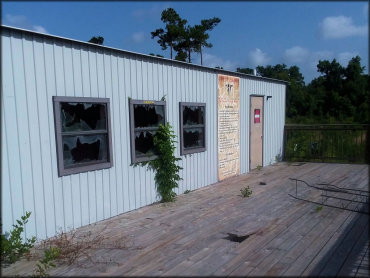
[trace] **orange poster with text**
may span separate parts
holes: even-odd
[[[240,151],[239,136],[240,124],[239,115],[240,105],[239,82],[239,78],[225,75],[218,75],[218,165],[218,180],[222,180],[229,177],[235,176],[240,174]]]

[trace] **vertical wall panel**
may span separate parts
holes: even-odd
[[[122,212],[130,210],[130,199],[129,201],[130,192],[129,190],[131,170],[128,166],[130,163],[130,157],[127,145],[130,145],[129,137],[126,131],[128,127],[129,118],[127,115],[128,104],[129,82],[129,75],[127,59],[124,59],[121,55],[118,58],[117,78],[118,82],[119,108],[119,120],[115,123],[119,124],[120,136],[120,140],[121,154],[117,153],[116,156],[121,155],[121,166],[117,169],[121,172],[122,180],[121,188],[122,195],[118,196],[122,198],[118,198],[119,205],[122,209]]]
[[[33,40],[32,35],[27,34],[23,37],[24,69],[24,75],[26,92],[27,114],[29,143],[31,147],[30,150],[31,159],[30,163],[31,173],[31,180],[25,182],[29,184],[30,188],[33,188],[33,195],[34,209],[33,213],[35,214],[36,222],[36,232],[42,237],[46,236],[44,201],[44,196],[42,188],[43,187],[41,163],[41,154],[39,136],[39,130],[40,128],[38,120],[38,107],[35,71],[35,64],[33,52]]]
[[[62,185],[61,179],[58,179],[57,166],[56,150],[55,139],[54,118],[54,114],[52,102],[52,96],[57,95],[56,84],[55,70],[54,47],[54,42],[46,38],[43,45],[44,49],[45,75],[46,93],[46,97],[48,125],[49,126],[45,128],[48,132],[49,140],[50,143],[48,147],[49,148],[50,156],[45,160],[45,164],[49,164],[51,168],[50,174],[52,179],[49,184],[45,184],[45,191],[51,189],[51,193],[52,195],[48,197],[54,205],[54,209],[52,211],[54,215],[54,230],[58,232],[58,227],[64,228],[64,224],[63,201],[59,193],[62,189]],[[48,209],[52,209],[48,207]]]
[[[39,125],[39,132],[41,152],[41,163],[40,165],[42,173],[42,191],[44,195],[43,206],[42,208],[45,212],[46,232],[46,236],[51,236],[55,234],[55,221],[53,195],[53,186],[50,185],[53,183],[52,169],[50,161],[51,151],[50,149],[51,141],[49,134],[49,124],[48,101],[45,65],[45,61],[44,40],[41,38],[34,38],[34,49],[37,97],[37,106]]]
[[[3,148],[1,160],[2,170],[1,181],[2,187],[1,210],[6,213],[8,217],[5,217],[6,222],[1,223],[6,227],[10,227],[14,222],[14,211],[12,199],[11,184],[9,172],[9,163],[8,148],[7,139],[5,135],[6,131],[5,127],[4,112],[4,106],[2,101],[2,115],[1,113],[2,125],[1,140]]]
[[[97,73],[96,56],[95,47],[89,46],[88,49],[88,59],[89,81],[89,87],[86,91],[85,96],[88,97],[98,97],[98,82]],[[97,188],[96,175],[96,171],[88,172],[88,177],[87,181],[89,193],[89,211],[90,223],[94,223],[94,222],[98,221],[97,197]]]
[[[80,183],[80,187],[81,217],[81,221],[82,225],[86,225],[90,223],[90,202],[89,195],[90,193],[88,179],[88,173],[79,173]],[[88,52],[88,48],[85,46],[83,46],[79,49],[80,53],[80,59],[81,81],[81,96],[85,97],[89,96],[91,90],[90,89],[89,65]]]
[[[72,175],[71,178],[72,203],[73,213],[73,227],[80,227],[82,224],[82,215],[81,192],[81,181],[80,174],[76,175]],[[72,71],[73,79],[73,89],[74,95],[83,96],[82,89],[81,62],[80,54],[80,50],[78,46],[77,46],[72,43],[71,47],[72,55],[72,65],[73,73]]]
[[[107,180],[104,184],[103,177],[103,171],[94,171],[96,178],[96,189],[97,195],[96,193],[97,207],[97,219],[102,221],[105,217],[108,204],[105,203],[106,199],[105,198],[108,193],[106,189],[110,186]],[[105,81],[104,77],[105,73],[104,66],[104,59],[103,52],[100,48],[96,52],[96,61],[97,79],[98,93],[98,97],[105,98]]]
[[[130,127],[129,122],[129,103],[128,98],[131,97],[131,98],[135,97],[133,92],[136,91],[136,78],[134,65],[134,61],[128,57],[125,57],[124,61],[125,65],[124,70],[124,86],[123,90],[125,97],[123,100],[123,107],[121,119],[126,119],[123,128],[123,132],[126,136],[125,141],[126,139],[127,144],[125,144],[126,153],[126,157],[123,158],[123,165],[128,173],[127,188],[128,191],[125,199],[129,205],[129,210],[137,208],[136,204],[135,185],[135,169],[130,166],[131,162],[130,147],[130,136],[129,132]]]
[[[115,186],[116,181],[114,167],[114,161],[113,162],[113,167],[112,171],[108,169],[103,169],[103,177],[104,199],[104,219],[111,217],[113,215],[112,211],[116,204],[114,196],[116,195]],[[104,52],[103,59],[104,65],[103,70],[104,68],[104,77],[105,97],[110,99],[112,102],[112,77],[111,70],[112,72],[111,57],[110,52]],[[112,145],[114,146],[115,141],[114,140],[113,131],[112,134]],[[115,118],[111,117],[111,125],[114,126],[114,119]],[[111,109],[110,113],[113,115],[114,113]],[[114,160],[114,154],[112,159]]]
[[[75,96],[74,86],[73,71],[72,58],[71,43],[67,42],[64,42],[62,48],[62,60],[59,62],[62,63],[64,67],[64,71],[59,73],[60,75],[56,77],[58,81],[59,78],[63,84],[64,82],[64,92],[61,93],[65,96]],[[72,186],[72,179],[76,179],[72,176],[62,176],[63,190],[63,200],[65,216],[65,225],[67,230],[74,229],[74,210]],[[57,62],[56,66],[57,68],[59,64]],[[73,185],[78,187],[78,184]]]
[[[32,211],[32,216],[26,228],[26,237],[35,235],[39,238],[50,237],[58,231],[78,227],[147,205],[159,200],[155,187],[154,173],[141,166],[135,167],[131,165],[128,99],[160,100],[165,94],[167,121],[171,123],[178,140],[175,155],[180,157],[179,126],[179,102],[206,102],[206,152],[182,156],[179,187],[175,190],[177,194],[203,187],[217,182],[218,163],[217,144],[217,73],[212,70],[118,51],[38,34],[2,28],[2,136],[2,174],[3,190],[2,205],[4,230],[9,230],[14,221],[27,211]],[[113,164],[111,168],[66,176],[58,177],[56,157],[54,115],[52,96],[106,97],[110,99],[112,132]],[[252,78],[240,78],[241,107],[240,114],[240,152],[241,174],[249,171],[249,98],[251,94],[264,95],[265,111],[264,142],[264,165],[273,163],[276,155],[282,152],[282,135],[284,124],[285,85]],[[266,100],[266,95],[271,95],[272,99]]]
[[[8,31],[4,31],[1,40],[1,64],[2,72],[1,93],[2,97],[1,102],[1,132],[2,152],[1,163],[2,167],[1,180],[2,187],[1,202],[1,211],[6,213],[8,217],[2,217],[2,223],[4,227],[11,227],[15,220],[14,215],[15,211],[14,210],[12,197],[12,183],[10,171],[11,167],[11,159],[7,152],[12,150],[8,147],[7,138],[11,133],[8,128],[13,129],[13,133],[16,133],[16,116],[14,116],[15,110],[15,101],[12,58],[11,52],[11,39]],[[20,187],[20,195],[18,197],[22,202],[14,205],[18,205],[18,209],[19,213],[23,214],[23,194],[23,193]],[[19,147],[18,140],[12,140],[10,144],[13,144],[13,150],[19,151]],[[18,173],[17,177],[20,179],[20,169],[19,165],[15,169]],[[16,186],[21,187],[21,181],[13,181]],[[14,122],[9,122],[12,118]],[[7,112],[5,107],[8,107]],[[15,157],[18,154],[14,154]]]
[[[14,221],[24,215],[26,211],[31,211],[32,213],[26,229],[26,233],[33,234],[37,234],[36,218],[34,199],[34,189],[32,185],[31,150],[29,131],[27,96],[25,77],[23,36],[19,33],[11,33],[11,52],[14,86],[14,99],[4,98],[9,101],[13,100],[9,103],[4,103],[5,113],[5,120],[7,124],[7,138],[11,185],[12,200],[14,211]],[[21,206],[19,203],[20,197],[23,198],[24,210],[21,210]],[[13,139],[17,137],[19,141]]]
[[[120,133],[120,129],[119,127],[112,130],[112,146],[116,151],[113,155],[113,162],[114,172],[113,170],[114,177],[111,183],[111,196],[112,202],[111,215],[117,215],[119,210],[118,197],[118,189],[122,184],[122,176],[117,174],[117,170],[121,163],[120,154],[121,152],[120,139],[118,136]],[[112,85],[111,100],[110,106],[111,108],[111,126],[118,126],[119,118],[119,97],[118,93],[117,70],[117,56],[113,55],[110,55],[110,59],[111,67],[110,66],[111,74],[110,72],[111,77],[110,81]],[[120,191],[121,196],[123,191]]]

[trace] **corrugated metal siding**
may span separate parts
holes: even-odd
[[[203,68],[151,58],[72,41],[4,28],[2,32],[2,125],[1,129],[2,147],[2,218],[4,231],[9,231],[13,223],[28,211],[32,212],[31,218],[26,227],[26,237],[35,235],[40,239],[52,236],[60,229],[68,230],[99,221],[152,203],[159,200],[155,190],[154,173],[143,167],[131,167],[128,99],[160,100],[165,94],[167,105],[167,119],[173,125],[175,133],[179,135],[179,102],[206,102],[206,141],[207,151],[182,157],[180,164],[183,168],[180,174],[183,179],[175,191],[179,194],[217,182],[217,73]],[[52,96],[106,97],[110,99],[113,153],[113,168],[58,177]],[[285,100],[280,97],[284,94],[284,85],[251,79],[241,79],[241,173],[248,172],[248,129],[249,93],[273,95],[272,102],[265,105],[265,149],[264,160],[266,165],[275,156],[282,143],[283,111]],[[278,118],[278,131],[268,131],[275,126]],[[178,143],[175,155],[180,156]],[[267,144],[274,144],[271,149]]]
[[[128,98],[136,99],[159,100],[165,95],[167,103],[167,119],[173,125],[175,132],[179,134],[179,101],[207,102],[207,152],[184,156],[180,165],[184,168],[181,173],[183,179],[176,190],[178,194],[217,182],[217,150],[214,138],[217,138],[216,109],[217,76],[212,73],[173,65],[131,55],[126,55],[92,46],[87,46],[72,42],[51,39],[15,31],[2,30],[2,93],[3,97],[2,110],[2,177],[3,193],[2,204],[4,231],[10,230],[12,223],[27,211],[31,211],[32,215],[26,230],[26,236],[35,235],[39,238],[51,237],[60,228],[66,230],[91,223],[153,203],[159,199],[156,195],[153,172],[143,167],[130,167],[129,123]],[[59,177],[57,173],[52,96],[69,96],[106,97],[111,99],[111,113],[113,156],[114,166],[109,169]],[[176,156],[180,155],[177,147]]]
[[[249,172],[249,136],[250,116],[249,112],[250,108],[250,95],[259,95],[264,96],[264,104],[263,155],[263,166],[269,165],[275,162],[275,158],[282,155],[283,147],[283,135],[285,120],[285,85],[265,81],[261,81],[249,79],[241,79],[240,83],[240,126],[240,141],[241,173],[245,173]],[[266,96],[273,96],[268,101]]]

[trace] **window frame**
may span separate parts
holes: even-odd
[[[129,118],[130,136],[131,158],[131,162],[132,164],[142,162],[153,160],[157,158],[157,155],[147,156],[136,157],[135,146],[135,132],[140,131],[144,131],[146,130],[151,131],[158,130],[159,126],[155,128],[156,127],[142,128],[135,128],[134,121],[134,105],[138,104],[143,105],[156,105],[163,106],[164,116],[164,124],[165,126],[167,122],[166,109],[166,101],[143,100],[137,100],[130,99],[129,102]]]
[[[190,102],[179,102],[179,117],[180,123],[179,128],[180,126],[180,155],[184,155],[196,153],[203,152],[207,150],[206,139],[206,103]],[[183,120],[183,108],[186,106],[200,106],[204,107],[204,113],[203,117],[204,123],[203,125],[198,125],[190,127],[184,127]],[[184,146],[184,140],[183,136],[184,128],[195,128],[193,127],[199,128],[203,128],[204,130],[204,147],[200,147],[186,148]]]
[[[58,176],[60,177],[68,175],[109,168],[113,167],[112,139],[110,112],[110,98],[77,97],[72,97],[52,96],[54,111],[54,120],[56,143],[56,148],[58,172]],[[94,135],[97,134],[107,134],[107,161],[99,162],[93,162],[79,163],[76,167],[76,165],[66,167],[64,166],[63,147],[63,135],[77,136],[82,135]],[[61,103],[65,102],[72,103],[100,103],[106,105],[106,130],[80,131],[72,131],[64,132],[62,131],[61,110]]]

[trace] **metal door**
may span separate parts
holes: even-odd
[[[263,166],[263,104],[264,96],[251,96],[250,99],[250,166],[250,170],[257,168],[257,166]]]

